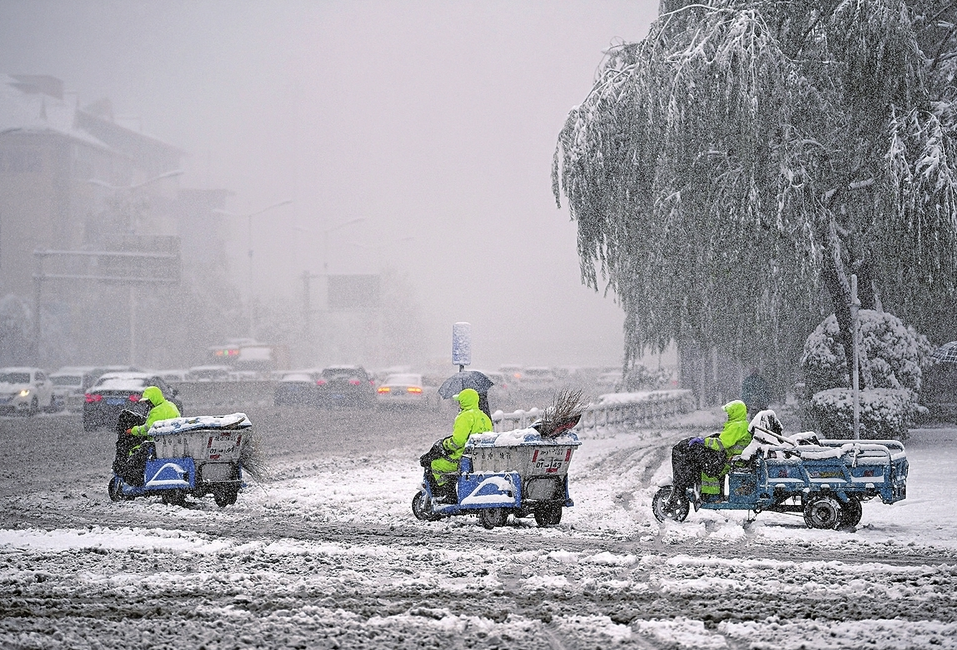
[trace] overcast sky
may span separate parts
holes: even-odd
[[[573,223],[565,206],[557,210],[551,193],[550,168],[556,140],[568,111],[587,96],[605,48],[616,42],[641,40],[657,15],[658,0],[312,1],[76,1],[0,0],[0,72],[56,75],[85,104],[109,97],[116,115],[134,119],[143,131],[188,151],[181,187],[226,188],[234,192],[228,209],[244,214],[289,198],[294,201],[253,220],[257,291],[296,296],[301,272],[376,273],[384,261],[409,274],[437,356],[449,354],[452,322],[472,322],[474,364],[486,367],[508,362],[543,365],[620,363],[623,314],[613,301],[581,286]],[[232,232],[235,274],[246,279],[246,226]],[[322,232],[356,219],[360,221],[323,236]]]

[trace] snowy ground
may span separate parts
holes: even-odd
[[[861,525],[853,532],[808,530],[800,517],[763,513],[751,522],[745,512],[699,511],[682,523],[658,524],[648,507],[657,482],[671,475],[666,460],[672,439],[720,427],[719,409],[660,427],[628,431],[607,431],[586,437],[571,466],[571,492],[575,502],[557,528],[539,529],[530,517],[487,532],[472,516],[428,523],[414,520],[409,506],[421,475],[415,458],[449,423],[441,421],[389,425],[392,414],[376,414],[377,424],[340,423],[348,437],[327,436],[338,424],[324,423],[324,436],[303,429],[304,422],[250,414],[266,442],[273,439],[272,480],[243,490],[236,505],[220,510],[209,497],[181,509],[148,498],[113,505],[104,490],[111,452],[108,432],[83,441],[73,419],[53,417],[0,422],[0,647],[9,648],[429,648],[864,648],[957,648],[957,518],[950,497],[957,485],[957,428],[914,430],[907,446],[910,469],[907,500],[891,506],[866,502]],[[40,461],[36,451],[65,446],[68,458]]]

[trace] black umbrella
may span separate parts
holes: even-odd
[[[487,394],[488,389],[495,383],[483,373],[475,370],[463,370],[451,376],[442,383],[438,390],[439,395],[443,398],[448,399],[459,393],[466,388],[471,388],[477,391],[481,395]]]
[[[939,347],[930,355],[930,358],[942,363],[957,363],[957,341],[951,341]]]

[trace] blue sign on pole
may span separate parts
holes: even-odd
[[[471,364],[471,327],[470,323],[464,322],[458,322],[453,324],[452,333],[452,359],[454,365],[465,366]]]

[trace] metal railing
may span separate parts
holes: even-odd
[[[596,431],[618,427],[630,427],[644,425],[679,414],[691,412],[695,406],[692,390],[681,389],[632,393],[623,393],[603,395],[598,401],[589,405],[576,428],[577,431]],[[508,413],[497,411],[491,415],[495,432],[526,428],[542,416],[543,409],[535,407],[527,410],[519,410]]]

